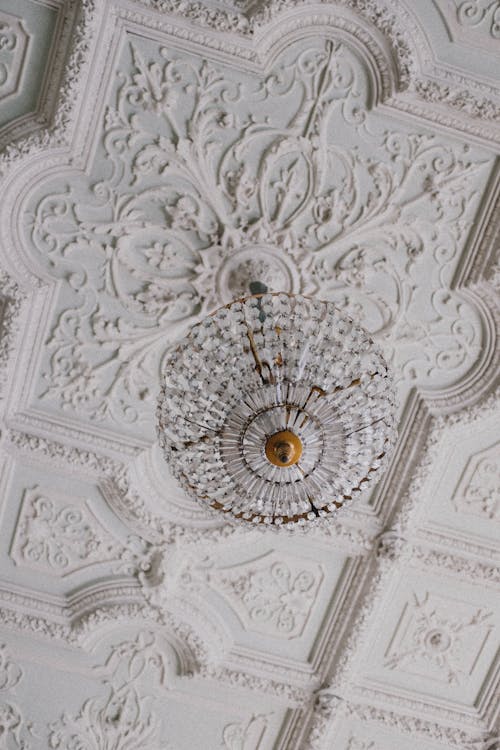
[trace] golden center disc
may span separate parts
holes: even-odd
[[[266,456],[269,462],[278,467],[288,467],[295,464],[299,461],[302,454],[302,442],[298,436],[288,430],[283,430],[269,437],[266,442],[265,449]]]

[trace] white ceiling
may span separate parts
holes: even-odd
[[[2,279],[0,497],[0,750],[126,750],[499,750],[500,612],[500,403],[496,386],[499,274],[494,254],[500,219],[497,159],[500,143],[500,0],[347,0],[319,3],[296,0],[0,0],[0,271]],[[199,317],[242,293],[252,277],[274,289],[301,292],[332,300],[367,327],[386,350],[398,382],[400,421],[398,448],[390,469],[367,501],[343,513],[329,530],[297,535],[232,528],[187,498],[170,477],[155,443],[154,412],[162,357]]]

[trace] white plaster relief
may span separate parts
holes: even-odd
[[[420,716],[414,716],[419,710],[417,702],[407,701],[404,705],[398,706],[398,710],[394,711],[365,704],[345,704],[344,708],[345,714],[358,722],[365,722],[369,731],[378,727],[384,730],[393,730],[397,733],[394,737],[395,747],[399,750],[401,738],[408,742],[411,737],[415,742],[415,746],[419,749],[426,746],[424,743],[430,742],[429,750],[434,750],[441,747],[451,750],[463,750],[477,740],[478,736],[485,733],[474,729],[469,731],[458,728],[450,724],[449,720],[441,723],[434,722]],[[381,750],[385,750],[383,744]]]
[[[483,750],[487,739],[486,732],[476,728],[460,729],[452,725],[453,720],[451,714],[441,723],[427,719],[420,715],[423,706],[417,701],[407,699],[396,704],[394,711],[385,706],[381,707],[382,695],[372,696],[371,701],[377,700],[379,705],[371,705],[366,694],[361,704],[332,695],[322,694],[313,717],[312,730],[303,744],[297,746],[304,750],[329,750],[340,747],[344,750],[351,750],[349,742],[353,743],[353,748],[368,746],[368,750],[445,750]]]
[[[20,683],[24,676],[23,668],[13,659],[11,652],[4,643],[0,645],[0,699],[3,699],[0,703],[0,750],[30,750],[33,733],[33,722],[25,717],[21,709],[11,701],[13,689]]]
[[[493,38],[500,40],[500,2],[497,0],[455,0],[457,19],[460,25],[466,27],[479,27],[482,32],[488,34]]]
[[[29,750],[33,739],[33,725],[31,721],[25,718],[20,708],[12,703],[2,703],[0,706],[0,750]]]
[[[108,647],[94,670],[98,680],[95,687],[95,695],[85,701],[78,712],[65,712],[47,727],[48,746],[57,750],[68,750],[75,747],[91,750],[160,750],[177,750],[185,744],[172,741],[172,729],[165,717],[176,710],[170,704],[172,693],[176,693],[174,684],[180,665],[173,662],[179,656],[157,631],[141,630],[137,634]],[[205,747],[220,747],[229,750],[256,750],[270,746],[264,741],[269,729],[270,713],[254,713],[245,720],[229,722],[218,728],[219,745],[211,744],[207,739]],[[193,702],[185,698],[180,711],[192,710]],[[176,717],[176,721],[182,723],[182,717]],[[201,715],[207,716],[200,707]]]
[[[398,625],[385,654],[384,666],[389,669],[420,675],[426,679],[440,681],[451,684],[462,683],[470,678],[476,666],[477,660],[493,628],[493,613],[485,609],[472,607],[465,602],[448,599],[427,592],[419,598],[415,593],[402,612]]]
[[[225,81],[222,68],[181,59],[161,48],[152,60],[136,46],[131,47],[131,73],[124,73],[116,103],[106,109],[101,159],[90,183],[72,176],[63,192],[50,190],[33,206],[32,253],[51,275],[64,277],[65,291],[47,342],[39,398],[42,405],[83,421],[105,423],[115,430],[139,424],[149,440],[152,408],[162,354],[189,321],[241,292],[246,273],[292,291],[312,291],[335,302],[364,323],[384,345],[405,391],[413,383],[440,388],[467,371],[480,353],[482,336],[477,310],[449,285],[489,163],[487,157],[459,144],[445,144],[434,136],[385,129],[364,110],[365,72],[344,44],[317,42],[314,47],[290,51],[265,81]],[[349,151],[334,142],[341,132],[357,141]],[[189,125],[178,113],[189,113]],[[85,268],[78,262],[85,253]]]
[[[245,629],[257,633],[290,639],[299,637],[303,632],[316,600],[324,574],[320,565],[304,560],[272,552],[254,560],[227,568],[216,568],[206,573],[208,585],[221,593],[238,615]]]
[[[303,217],[305,226],[319,224],[321,229],[331,228],[324,214],[330,210],[339,211],[343,200],[347,207],[343,232],[332,239],[333,253],[336,241],[346,242],[346,256],[331,258],[331,266],[327,268],[327,279],[320,279],[315,259],[315,242],[295,217],[290,223],[293,230],[288,237],[280,232],[277,249],[272,235],[256,239],[240,249],[238,244],[225,246],[221,255],[222,244],[196,245],[193,228],[173,227],[178,236],[189,237],[183,262],[191,257],[188,250],[195,247],[205,265],[200,269],[193,264],[181,267],[187,269],[182,282],[189,286],[193,299],[190,302],[209,306],[242,291],[246,273],[265,274],[271,286],[286,286],[292,290],[310,290],[318,294],[326,294],[329,289],[341,299],[345,295],[347,305],[351,305],[353,312],[374,320],[377,335],[383,339],[387,337],[390,346],[394,345],[395,362],[410,363],[403,373],[404,382],[423,383],[430,390],[452,383],[466,384],[466,373],[476,359],[479,348],[492,346],[488,335],[480,331],[481,326],[486,330],[483,314],[474,311],[474,302],[469,297],[461,297],[455,288],[454,271],[459,266],[459,256],[476,255],[477,247],[465,244],[489,169],[489,156],[473,148],[466,150],[453,137],[464,125],[470,112],[475,118],[474,134],[485,138],[487,119],[495,116],[495,108],[486,103],[478,107],[478,98],[487,94],[479,86],[460,84],[455,77],[447,82],[445,77],[426,89],[420,85],[420,95],[428,103],[434,97],[437,100],[434,108],[430,103],[429,110],[441,124],[445,121],[446,102],[443,102],[443,87],[447,87],[446,97],[455,109],[455,134],[439,132],[426,141],[424,125],[425,111],[419,123],[415,118],[408,128],[392,120],[386,110],[378,122],[373,111],[368,111],[363,123],[348,123],[342,131],[342,116],[337,112],[344,99],[336,88],[337,101],[332,104],[334,127],[332,126],[333,137],[330,144],[336,148],[336,159],[330,163],[331,173],[340,177],[332,189],[338,192],[322,206],[304,203]],[[84,206],[90,213],[90,205],[99,212],[105,208],[105,197],[85,192],[86,186],[79,192],[84,180],[80,173],[78,186],[74,188],[70,210],[66,215],[60,213],[57,218],[61,223],[56,232],[52,226],[49,234],[62,242],[54,256],[57,266],[45,265],[46,278],[57,276],[65,296],[61,296],[60,315],[68,311],[64,324],[61,322],[60,340],[55,337],[52,344],[54,352],[59,344],[66,346],[65,356],[71,348],[71,338],[81,345],[80,357],[69,361],[63,355],[57,363],[62,368],[69,367],[67,374],[79,378],[81,363],[87,362],[87,370],[81,368],[84,375],[80,392],[76,389],[72,395],[70,382],[51,380],[50,362],[45,371],[50,377],[44,381],[40,391],[55,384],[58,387],[34,405],[39,412],[28,421],[28,417],[20,417],[16,429],[8,430],[13,449],[33,453],[45,466],[52,467],[58,462],[58,465],[67,465],[76,471],[98,471],[99,475],[107,475],[111,484],[119,474],[119,492],[124,510],[134,510],[125,516],[134,531],[141,524],[150,526],[160,538],[168,540],[168,546],[204,543],[210,546],[214,541],[226,539],[224,530],[204,528],[199,517],[190,516],[187,510],[180,520],[173,511],[172,514],[175,523],[166,524],[160,516],[153,513],[147,519],[139,496],[134,497],[123,481],[123,468],[118,462],[108,458],[111,451],[115,457],[118,453],[126,465],[133,451],[119,443],[127,418],[133,416],[133,411],[121,412],[126,400],[114,384],[121,381],[128,403],[141,414],[143,411],[145,425],[151,417],[147,414],[155,389],[155,361],[145,360],[144,373],[139,373],[142,380],[134,387],[126,385],[127,359],[131,351],[134,358],[135,346],[150,341],[159,321],[158,340],[155,355],[160,355],[167,343],[160,341],[160,333],[168,340],[177,336],[180,329],[191,322],[198,313],[191,311],[179,322],[179,329],[161,316],[152,302],[165,299],[160,293],[152,294],[147,284],[168,285],[164,278],[179,260],[171,256],[167,243],[155,240],[143,248],[137,244],[142,240],[144,226],[125,224],[125,235],[120,234],[122,218],[106,223],[99,214],[102,232],[95,232],[96,245],[91,245],[96,256],[102,260],[106,255],[105,247],[110,237],[115,244],[110,252],[109,265],[116,264],[117,247],[121,258],[130,261],[124,272],[114,275],[120,285],[125,280],[125,292],[121,286],[120,289],[129,310],[123,315],[120,294],[110,286],[106,289],[98,289],[100,282],[98,270],[92,280],[92,291],[99,297],[100,313],[104,321],[102,328],[92,328],[96,317],[91,314],[86,318],[85,309],[75,304],[81,302],[90,287],[87,279],[79,287],[79,256],[86,258],[90,246],[81,239],[81,231],[88,232],[88,223],[99,224],[95,217],[77,215],[73,226],[81,244],[66,251],[70,244],[64,244],[64,222],[73,220],[73,207],[76,213]],[[58,608],[46,601],[41,605],[35,597],[16,598],[9,591],[2,593],[2,604],[0,615],[3,623],[37,639],[41,634],[48,638],[60,638],[63,642],[82,646],[91,633],[101,628],[115,629],[117,621],[131,621],[141,618],[141,605],[136,600],[132,605],[130,587],[115,587],[106,600],[103,594],[89,596],[86,606],[72,604],[66,611],[61,605]],[[147,727],[149,716],[154,723],[155,713],[144,698],[150,698],[137,688],[137,702],[131,687],[126,697],[116,687],[116,702],[110,710],[113,691],[93,694],[75,710],[69,711],[66,722],[62,717],[60,726],[53,728],[62,734],[54,734],[61,748],[66,748],[68,742],[82,741],[89,729],[90,742],[98,743],[99,748],[104,742],[120,741],[123,745],[128,737],[132,743],[143,743],[144,746],[156,742],[155,750],[162,747],[161,740],[155,740],[155,728],[149,738]],[[424,719],[429,708],[414,700],[403,705],[396,689],[391,696],[365,693],[364,702],[374,704],[356,710],[369,721],[394,728],[395,746],[399,748],[399,734],[406,734],[407,738],[416,736],[416,748],[428,735],[452,748],[479,747],[484,750],[483,743],[470,744],[462,729],[470,722],[470,707],[460,712],[456,710],[450,719],[448,704],[443,698],[438,706],[433,706],[434,723]],[[219,666],[217,655],[210,667],[201,671],[204,678],[210,679],[205,695],[210,696],[211,686],[216,682],[230,684],[235,690],[239,686],[255,693],[279,695],[282,700],[295,701],[296,705],[309,705],[315,680],[323,679],[322,667],[331,651],[326,643],[318,647],[318,662],[314,664],[314,671],[307,686],[296,687],[296,675],[290,668],[277,669],[274,682],[269,677],[269,664],[273,664],[273,653],[257,655],[249,649],[249,655],[245,664]],[[426,537],[427,548],[420,551],[419,560],[429,568],[445,567],[455,578],[449,578],[451,588],[466,577],[476,583],[493,582],[494,571],[487,549],[474,546],[468,535],[468,528],[462,539],[435,535]],[[291,135],[292,145],[297,148],[293,153],[285,153],[282,145],[279,146],[280,159],[286,163],[281,171],[281,163],[276,164],[271,182],[275,181],[267,190],[267,223],[276,223],[273,217],[269,221],[269,195],[276,206],[280,190],[293,209],[295,196],[308,183],[305,177],[308,159],[315,165],[323,161],[327,149],[320,138],[319,146],[314,137],[300,141],[294,132]],[[68,100],[78,99],[79,93],[87,89],[87,78],[78,79],[88,61],[85,50],[91,49],[97,26],[81,24],[74,38],[74,51],[63,90],[67,92],[66,103],[57,114],[57,143],[69,143],[72,133],[64,129],[71,120]],[[367,552],[377,542],[374,541],[389,510],[400,506],[404,509],[418,503],[418,487],[400,499],[399,494],[392,491],[394,486],[406,487],[404,480],[411,477],[421,455],[411,455],[407,462],[406,455],[400,470],[400,483],[391,484],[385,495],[379,499],[380,519],[369,518],[366,509],[354,515],[361,539]],[[186,11],[192,26],[179,24],[172,33],[177,40],[188,40],[185,48],[195,39],[206,44],[208,58],[215,48],[229,55],[231,50],[242,49],[237,47],[236,33],[220,33],[219,40],[210,39],[210,31],[202,26],[222,24],[221,16],[200,6],[197,12],[192,3]],[[377,29],[382,29],[389,44],[397,44],[394,29],[401,29],[406,23],[402,3],[398,9],[395,5],[371,1],[361,8],[361,4],[351,4],[352,18],[362,12],[365,18],[365,26],[358,26],[366,32],[368,14],[376,19]],[[130,3],[127,5],[128,16],[118,8],[120,0],[116,2],[116,17],[137,23],[143,36],[155,35],[156,40],[164,35],[167,41],[166,26],[174,27],[167,3],[157,4],[157,9],[163,12],[151,15],[148,27],[143,20],[148,15],[137,3],[133,9]],[[124,150],[136,155],[145,144],[133,144],[137,129],[139,138],[149,127],[152,142],[157,134],[153,125],[163,117],[160,100],[160,112],[144,108],[138,102],[128,102],[127,118],[137,115],[140,127],[136,127],[130,118],[129,129],[131,132],[130,142],[126,143]],[[121,66],[131,85],[134,77],[149,76],[161,84],[163,74],[155,65],[163,66],[169,61],[159,56],[154,45],[138,44],[143,66],[130,69],[127,65]],[[203,606],[193,618],[199,627],[195,628],[196,636],[183,622],[176,628],[180,640],[195,642],[200,656],[212,636]],[[363,221],[357,218],[350,224],[348,223],[353,213],[353,205],[367,212],[373,204],[375,214],[382,211],[385,225],[380,227],[380,241],[371,241],[361,230],[364,228]],[[398,565],[401,547],[404,549],[407,536],[411,536],[418,525],[413,515],[405,528],[404,536],[393,541],[385,535],[382,552],[388,570]],[[115,194],[126,202],[136,188],[139,191],[145,189],[150,178],[157,188],[166,178],[161,166],[147,175],[141,172],[135,184],[112,184]],[[16,147],[13,145],[2,158],[2,166],[15,164],[22,152],[29,153],[26,164],[34,158],[41,143],[44,150],[56,141],[50,141],[46,133],[37,144],[34,140]],[[415,195],[411,192],[416,183],[412,182],[411,170],[419,175],[422,166],[422,173],[429,174],[434,182],[429,191],[423,191],[419,205],[418,200],[409,204],[404,202]],[[292,543],[286,553],[280,554],[290,572],[289,580],[293,582],[304,566]],[[451,259],[443,260],[438,251],[443,239],[442,235],[434,245],[430,225],[446,226],[446,238],[452,237],[448,246]],[[288,10],[298,18],[294,33],[298,36],[301,23],[308,34],[311,27],[307,16],[312,14],[306,4],[302,8],[289,3]],[[144,334],[144,315],[136,310],[130,311],[130,298],[136,293],[139,305],[149,304],[151,329]],[[241,136],[241,128],[232,127],[230,120],[224,126],[217,124],[212,138],[231,138]],[[246,217],[244,203],[252,189],[243,179],[237,193],[237,216]],[[491,714],[482,705],[478,708],[477,724],[469,726],[470,734],[483,732]],[[24,740],[19,732],[16,740],[16,712],[23,713],[12,704],[11,713],[7,715],[6,722],[10,722],[12,730],[8,736],[11,746]],[[441,356],[448,357],[456,342],[455,353],[457,357],[465,354],[462,371],[459,364],[447,370],[442,366]],[[408,268],[404,267],[402,259],[405,258],[411,243],[403,233],[408,232],[413,238],[413,230],[423,245],[408,255],[412,257]],[[264,600],[269,611],[280,596],[274,590],[261,592],[254,583],[258,601]],[[441,290],[444,294],[450,293],[459,307],[453,311],[452,308],[433,307]],[[55,445],[50,418],[65,420],[66,431],[60,433],[61,445]],[[435,681],[440,691],[442,685],[449,685],[446,666],[430,661],[432,667],[440,676]],[[471,391],[448,396],[454,409],[462,408],[467,400],[471,400]],[[395,154],[387,146],[387,132],[398,136],[404,155]],[[320,26],[329,17],[338,16],[337,7],[328,8],[324,3],[322,13],[314,16]],[[84,438],[77,432],[82,423],[89,434],[95,436],[92,453],[87,452]],[[172,558],[168,557],[164,567],[165,591],[175,574]],[[381,199],[377,205],[377,190],[385,180],[379,179],[379,172],[387,177],[389,188],[386,199]],[[398,239],[395,242],[390,235],[391,246],[384,245],[386,238],[382,234],[383,226],[395,226]],[[232,104],[216,96],[207,104],[207,113],[211,107],[225,107],[224,112],[231,110]],[[465,320],[472,323],[472,339],[452,326]],[[87,0],[82,5],[84,19],[101,18]],[[431,358],[413,369],[412,352],[431,354]],[[448,189],[448,198],[442,216],[439,211],[432,213],[432,208]],[[360,91],[363,88],[364,65],[355,63],[354,70]],[[139,738],[127,725],[126,716],[136,724],[142,722],[145,729]],[[311,604],[305,627],[309,626],[320,606],[319,597]],[[456,668],[458,689],[465,695],[467,681],[461,675],[463,665]],[[348,173],[352,175],[358,197],[349,204]],[[178,93],[187,102],[194,93],[182,91],[182,82],[174,82],[173,93]],[[436,161],[428,164],[423,156],[428,146],[436,146]],[[179,216],[187,221],[192,213],[189,201],[179,206]],[[295,168],[299,176],[297,191],[291,189],[294,175],[292,166],[295,155],[301,158]],[[411,93],[409,111],[418,117],[419,97]],[[257,149],[241,159],[245,167],[263,154]],[[409,59],[412,65],[408,76],[418,83],[418,61]],[[303,235],[311,244],[293,253],[295,242]],[[99,431],[104,424],[114,431],[115,441],[113,443]],[[145,497],[150,492],[139,471],[137,485]],[[237,605],[250,624],[249,633],[254,625],[249,615],[247,603]],[[247,58],[240,54],[239,65],[242,60],[256,60],[254,49],[250,45],[246,48]],[[174,608],[181,622],[187,613],[176,600]],[[349,642],[349,649],[355,652],[360,642],[359,633]],[[471,629],[480,634],[491,622],[488,619]],[[114,155],[116,164],[127,166],[127,155]],[[468,623],[478,608],[465,613],[460,622]],[[101,720],[104,716],[114,718],[114,731]],[[234,227],[236,239],[240,241],[245,235],[241,227]],[[142,615],[152,618],[160,614],[144,607]],[[104,374],[116,365],[117,378],[114,374],[106,381]],[[100,534],[99,523],[91,519],[92,533]],[[409,434],[410,443],[419,429],[416,421]],[[481,472],[481,484],[490,492],[491,486]],[[227,68],[213,63],[214,68],[221,71],[228,80]],[[470,532],[474,529],[474,512],[469,509],[467,518],[471,518]],[[79,124],[77,131],[82,142],[86,126]],[[344,172],[340,173],[341,157],[349,160]],[[364,255],[358,258],[355,244],[359,241]],[[62,395],[62,387],[68,385],[68,404]],[[421,337],[410,344],[406,336],[418,334]],[[345,625],[343,620],[335,623],[335,634]],[[273,742],[270,736],[264,734],[263,747]],[[413,31],[408,25],[406,36],[402,35],[403,45]],[[451,348],[449,339],[446,342],[439,337],[451,331]],[[290,746],[304,749],[308,744],[290,742]],[[449,422],[439,425],[446,438]],[[302,74],[297,76],[297,91],[303,85]],[[39,374],[39,362],[32,362],[34,374]],[[138,272],[138,255],[144,256],[144,266],[141,265]],[[384,585],[379,586],[375,599],[383,595]],[[360,96],[360,113],[365,112],[363,96]],[[214,270],[216,264],[223,263],[222,271],[218,274]],[[116,343],[123,348],[117,356],[113,347]],[[361,32],[356,38],[359,46],[364,46]],[[403,665],[394,669],[414,669],[415,665]],[[243,728],[239,731],[245,735],[246,722],[237,722]],[[322,744],[320,738],[315,746],[323,749],[330,746]],[[326,717],[318,734],[326,732]],[[241,21],[241,14],[231,27],[234,30]],[[108,30],[104,40],[111,41],[113,34]],[[240,73],[235,73],[229,82],[232,86]],[[13,359],[18,352],[9,350],[8,357]],[[460,85],[466,90],[467,96],[460,96]],[[37,331],[41,340],[44,340],[46,331]],[[97,728],[95,736],[90,731],[90,723]],[[488,29],[486,22],[481,27],[486,37]],[[132,421],[133,434],[140,420]],[[278,12],[276,34],[281,31]],[[180,111],[178,105],[169,107],[174,113]],[[457,214],[453,209],[453,200],[458,202]],[[259,114],[260,103],[255,103],[255,113]],[[266,26],[265,18],[260,19],[261,29]],[[324,53],[325,46],[318,45],[317,50]],[[99,405],[107,399],[107,405],[103,410]],[[155,498],[149,507],[153,508],[159,501]],[[462,631],[462,642],[470,643]],[[252,13],[256,9],[245,7],[245,12]],[[312,177],[312,184],[316,186],[317,174]],[[192,699],[194,707],[199,707],[195,696]],[[177,18],[184,11],[176,7]],[[277,620],[272,621],[272,628],[277,629]],[[16,378],[24,373],[13,370]],[[200,217],[207,206],[200,206]],[[140,290],[128,285],[141,284]],[[69,661],[66,665],[69,672],[73,669]],[[408,46],[403,51],[408,61]],[[341,653],[339,672],[344,662]],[[422,577],[427,575],[427,570],[420,570]],[[168,603],[168,595],[163,600],[162,606]],[[107,610],[110,600],[116,603]],[[474,670],[471,677],[480,679]],[[464,212],[460,214],[460,204],[464,205]],[[199,72],[201,61],[194,66]],[[134,378],[139,372],[132,367]],[[116,108],[114,99],[111,101],[111,108]],[[112,125],[106,135],[112,136]],[[415,302],[406,307],[409,298]],[[379,750],[377,743],[370,750]],[[349,44],[343,48],[349,54]],[[151,274],[146,278],[144,268]],[[69,281],[76,282],[75,290]],[[455,159],[455,166],[447,167]],[[171,57],[181,53],[170,52]],[[445,618],[439,609],[439,618]],[[255,639],[257,645],[264,639]],[[436,640],[435,647],[443,645]],[[428,450],[432,455],[433,443]],[[377,572],[368,573],[376,578]],[[430,315],[422,321],[424,313]],[[380,616],[382,625],[385,613]],[[75,566],[84,561],[74,561]],[[383,666],[378,677],[383,676]],[[241,105],[234,104],[234,111]],[[15,243],[16,260],[18,245]],[[235,704],[242,699],[235,697]],[[428,698],[429,705],[435,698]],[[94,175],[89,176],[90,185]],[[353,88],[353,99],[357,89]],[[47,408],[48,415],[41,410]],[[147,570],[143,580],[148,578]],[[70,175],[72,181],[76,173]],[[278,637],[286,641],[282,634]],[[249,102],[248,109],[254,106]],[[491,514],[491,501],[488,506]],[[236,192],[231,193],[234,200]],[[398,495],[393,503],[392,497]]]
[[[0,691],[9,690],[15,687],[20,681],[23,675],[23,669],[13,660],[11,655],[5,644],[0,644]]]
[[[87,701],[76,716],[62,715],[60,720],[51,725],[48,739],[51,748],[65,750],[78,742],[84,742],[82,746],[91,750],[99,750],[104,747],[119,747],[144,748],[144,750],[157,750],[159,739],[159,720],[148,710],[147,699],[141,698],[133,688],[125,687],[121,689],[111,689],[104,698],[92,698]]]
[[[268,716],[264,715],[253,715],[246,721],[235,722],[229,724],[224,727],[222,735],[223,746],[225,750],[259,750],[262,746],[262,741],[266,732],[268,721]]]
[[[500,520],[500,442],[490,448],[480,452],[470,458],[452,499],[454,505],[457,511],[464,513],[469,513],[497,521]]]
[[[18,93],[22,77],[23,67],[25,63],[30,36],[23,25],[22,19],[0,10],[0,102],[7,98]]]
[[[166,669],[164,657],[154,635],[143,632],[135,640],[125,641],[111,648],[103,668],[107,676],[103,683],[106,687],[105,691],[85,702],[77,715],[61,714],[60,719],[50,725],[48,737],[49,747],[55,750],[67,750],[75,745],[90,750],[102,750],[106,748],[129,748],[133,750],[158,750],[161,740],[161,720],[156,710],[152,707],[154,686],[164,682]],[[144,684],[145,679],[149,685],[149,690]],[[170,745],[163,744],[166,750]]]
[[[93,514],[83,498],[76,499],[61,496],[52,492],[46,493],[39,486],[24,491],[20,514],[13,540],[11,551],[12,558],[19,564],[57,576],[67,575],[88,565],[121,559],[125,552],[124,547],[118,543],[107,533]]]

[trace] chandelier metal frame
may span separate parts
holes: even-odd
[[[159,443],[175,477],[190,496],[235,522],[291,528],[330,518],[363,492],[386,465],[395,441],[395,394],[385,357],[364,330],[330,303],[287,293],[269,292],[250,295],[222,307],[192,328],[185,339],[170,353],[164,367],[163,384],[158,402],[157,419]]]

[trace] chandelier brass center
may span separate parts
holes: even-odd
[[[294,465],[300,460],[302,453],[302,443],[299,437],[289,430],[284,430],[276,433],[267,439],[265,447],[265,453],[269,462],[278,467],[288,467]]]

